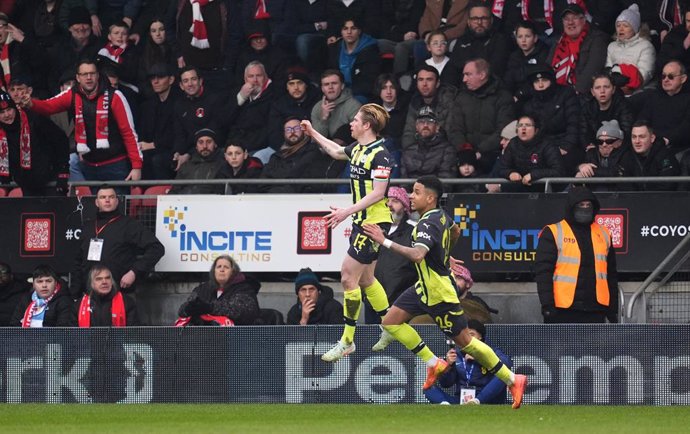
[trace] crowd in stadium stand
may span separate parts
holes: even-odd
[[[392,116],[384,134],[398,165],[397,175],[413,177],[431,172],[449,178],[504,177],[516,182],[507,185],[509,191],[532,190],[531,181],[546,176],[669,176],[690,174],[690,95],[685,85],[690,64],[690,14],[687,1],[571,0],[532,1],[504,0],[176,0],[19,0],[2,2],[0,9],[0,85],[9,97],[0,94],[0,180],[17,182],[27,195],[64,194],[66,181],[197,179],[197,170],[184,167],[198,162],[199,130],[211,131],[216,146],[207,159],[202,178],[342,178],[344,166],[332,165],[302,133],[296,119],[310,119],[317,130],[344,145],[351,141],[349,124],[361,103],[378,102]],[[598,149],[610,139],[595,134],[612,120],[623,134],[612,158],[596,159]],[[236,186],[228,189],[206,188],[218,193],[325,191],[329,186],[277,188]],[[522,135],[519,124],[506,146],[501,132],[519,117],[532,120],[534,130]],[[676,189],[675,184],[602,184],[599,189]],[[646,125],[650,143],[641,145],[632,130],[635,121]],[[47,117],[65,133],[45,133]],[[472,191],[500,191],[499,185],[477,185]],[[51,158],[43,158],[46,147],[53,148]],[[512,168],[517,156],[528,159]]]

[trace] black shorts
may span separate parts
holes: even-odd
[[[361,226],[353,224],[351,234],[349,240],[350,245],[347,254],[361,264],[370,264],[378,259],[381,246],[369,238],[364,232]],[[386,235],[392,224],[389,223],[378,223],[378,225]]]
[[[395,306],[414,316],[429,314],[439,327],[448,337],[453,338],[461,333],[467,326],[467,320],[460,304],[443,302],[432,306],[424,304],[417,293],[414,286],[407,288],[394,302]]]

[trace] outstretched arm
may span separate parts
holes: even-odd
[[[301,125],[306,134],[312,137],[327,154],[332,158],[338,160],[348,160],[349,158],[344,151],[344,147],[331,140],[328,139],[313,128],[311,122],[307,120],[302,120]]]
[[[363,227],[364,232],[374,241],[391,250],[403,256],[413,262],[417,263],[421,263],[429,251],[427,247],[421,244],[417,244],[413,247],[409,247],[396,243],[389,239],[385,238],[383,232],[379,226],[374,224],[364,224]]]

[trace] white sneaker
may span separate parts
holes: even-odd
[[[326,362],[335,362],[348,355],[354,352],[356,347],[353,341],[350,345],[345,345],[338,341],[335,346],[321,356],[321,359]]]
[[[380,336],[378,341],[373,345],[372,350],[376,352],[382,351],[389,345],[396,340],[385,328],[381,327],[382,332]]]
[[[442,405],[452,405],[447,401],[443,401],[438,404]]]

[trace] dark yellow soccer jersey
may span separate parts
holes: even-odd
[[[453,220],[441,209],[437,208],[426,212],[420,219],[412,233],[413,246],[421,245],[429,251],[421,263],[415,265],[418,275],[418,280],[415,286],[416,291],[424,304],[432,306],[442,302],[453,303],[459,303],[456,288],[449,269],[449,262],[451,243],[451,228],[454,224]]]
[[[384,182],[389,183],[393,164],[393,158],[384,146],[384,139],[378,139],[370,144],[364,145],[354,142],[343,150],[350,159],[350,167],[351,189],[353,203],[357,202],[374,190],[374,182]],[[352,215],[353,223],[359,225],[367,223],[393,223],[390,211],[386,204],[386,197],[365,209]]]

